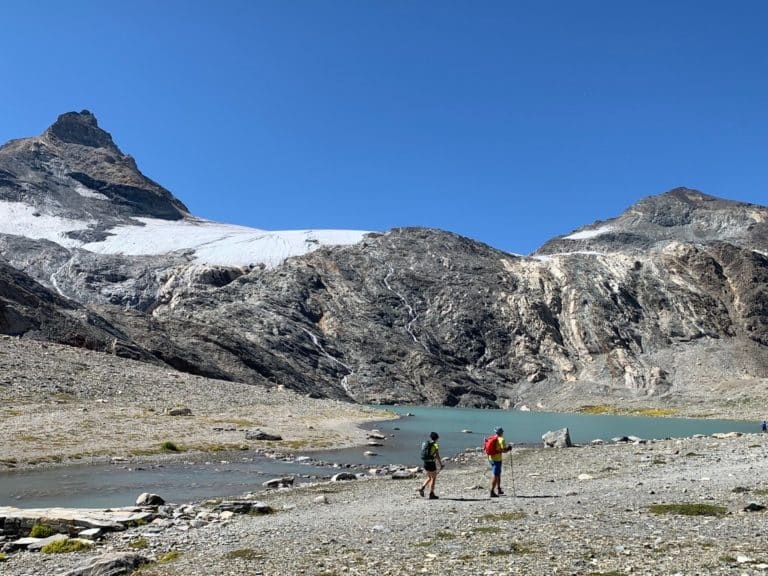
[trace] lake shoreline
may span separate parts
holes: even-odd
[[[202,576],[210,574],[323,575],[342,573],[387,576],[426,572],[449,575],[484,574],[490,569],[497,574],[705,574],[764,573],[768,568],[764,544],[768,472],[764,464],[768,449],[768,434],[736,434],[723,438],[707,437],[557,449],[529,449],[517,447],[506,458],[502,481],[507,495],[494,499],[488,497],[488,469],[483,455],[473,450],[450,460],[438,477],[436,501],[420,498],[415,490],[423,478],[419,471],[409,480],[395,480],[388,474],[377,474],[346,482],[320,482],[243,496],[244,501],[260,501],[274,510],[270,515],[221,515],[202,502],[173,508],[188,511],[184,515],[110,534],[90,551],[49,556],[38,552],[12,552],[3,566],[4,574],[65,573],[93,558],[116,552],[135,552],[154,562],[141,569],[142,576]],[[147,543],[141,550],[131,547],[139,541]],[[689,517],[686,511],[704,514]]]

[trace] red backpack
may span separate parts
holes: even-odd
[[[493,435],[485,439],[483,449],[484,453],[489,456],[493,456],[498,454],[501,452],[498,445],[498,435]]]

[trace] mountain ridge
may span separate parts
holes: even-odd
[[[383,233],[356,231],[267,231],[222,225],[194,218],[175,197],[155,193],[148,183],[141,193],[126,188],[127,197],[105,194],[85,178],[72,176],[74,164],[100,171],[114,143],[89,112],[64,114],[42,137],[17,141],[0,148],[0,210],[15,210],[24,228],[0,228],[0,256],[55,293],[91,310],[151,359],[188,372],[271,387],[285,385],[305,393],[369,403],[404,402],[492,407],[547,406],[556,400],[575,403],[586,397],[652,396],[681,402],[731,378],[768,378],[768,208],[716,198],[684,187],[640,200],[614,218],[588,225],[546,242],[530,256],[513,255],[450,232],[423,228],[398,228]],[[61,232],[34,238],[34,225],[45,220]],[[181,217],[160,218],[156,210],[159,200]],[[29,160],[35,146],[50,147],[37,165]],[[114,179],[132,163],[124,154]],[[230,258],[232,246],[238,246],[237,258]]]

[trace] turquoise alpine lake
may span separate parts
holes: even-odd
[[[380,446],[361,446],[340,450],[299,453],[298,457],[309,456],[313,460],[286,462],[248,453],[211,454],[158,465],[148,464],[137,467],[123,464],[80,465],[0,473],[0,506],[35,507],[103,507],[132,505],[139,493],[156,492],[168,501],[179,503],[208,498],[233,496],[262,489],[262,482],[274,477],[296,476],[296,483],[328,478],[346,465],[381,466],[389,464],[419,465],[419,445],[431,431],[437,431],[442,454],[449,457],[465,450],[478,448],[495,427],[502,426],[507,440],[518,445],[539,445],[544,432],[568,427],[573,442],[584,444],[598,438],[608,441],[615,437],[634,436],[646,439],[659,439],[728,432],[760,432],[759,422],[745,421],[617,416],[433,407],[381,407],[396,413],[401,418],[368,424],[365,429],[377,429],[385,437]],[[336,465],[322,465],[318,460]]]

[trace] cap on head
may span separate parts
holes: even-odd
[[[503,435],[504,433],[504,431],[502,427],[496,427],[494,432],[495,432],[496,435]]]
[[[430,438],[433,440],[437,440],[439,437],[439,435],[435,432],[431,432],[430,434]]]

